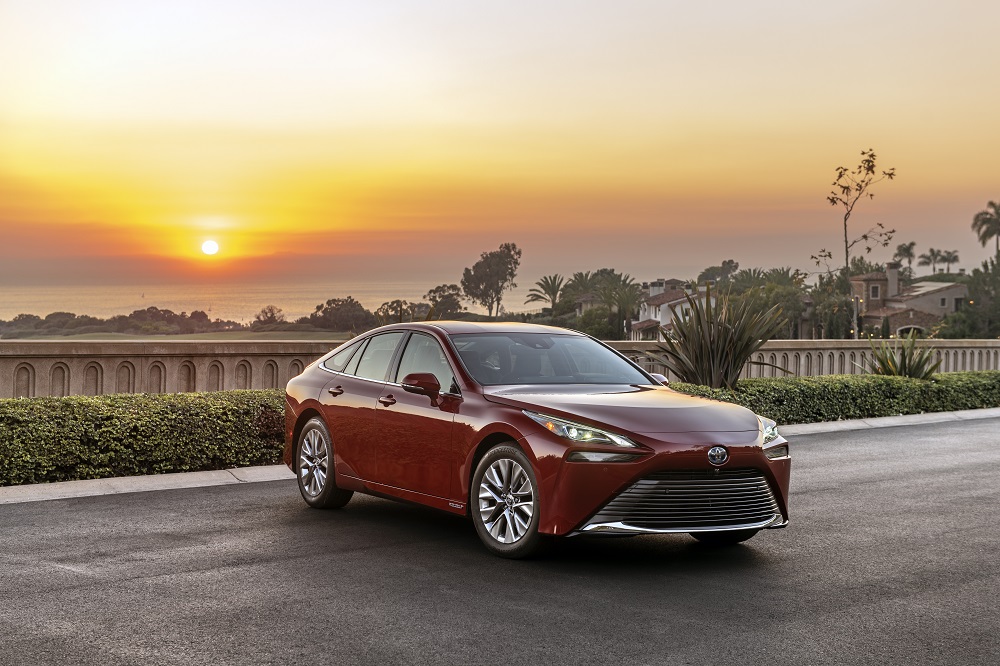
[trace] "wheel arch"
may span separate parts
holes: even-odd
[[[302,430],[307,422],[314,418],[318,418],[323,419],[319,411],[313,408],[307,408],[298,416],[293,430],[291,446],[292,448],[292,471],[297,473],[299,464],[297,452],[298,441]]]
[[[500,444],[507,444],[515,447],[522,451],[531,461],[531,456],[524,449],[524,448],[512,434],[506,432],[498,431],[489,434],[478,444],[470,460],[466,477],[464,480],[468,499],[466,503],[466,514],[471,517],[472,496],[473,498],[472,487],[473,477],[480,461],[489,450]]]

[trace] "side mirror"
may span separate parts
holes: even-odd
[[[401,383],[404,390],[411,393],[428,396],[433,399],[437,398],[441,391],[441,386],[436,376],[431,373],[410,373],[403,378]]]
[[[668,385],[669,381],[667,377],[662,374],[656,373],[649,373],[653,378],[658,381],[664,385]]]

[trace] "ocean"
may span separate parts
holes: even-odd
[[[403,282],[374,283],[370,282],[344,283],[334,285],[273,284],[164,285],[148,286],[119,285],[103,286],[0,286],[0,320],[9,320],[21,313],[43,316],[59,311],[105,318],[154,306],[179,313],[203,310],[212,318],[247,323],[266,305],[278,306],[290,321],[314,312],[317,305],[329,299],[352,296],[372,312],[385,302],[398,299],[414,302],[422,301],[428,285]],[[510,312],[539,311],[539,303],[523,304],[530,286],[526,284],[506,294],[503,306]],[[485,312],[482,308],[466,303],[471,312]]]

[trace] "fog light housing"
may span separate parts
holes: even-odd
[[[767,458],[772,460],[781,458],[785,458],[789,456],[788,444],[783,444],[781,445],[772,447],[764,450],[764,453]]]

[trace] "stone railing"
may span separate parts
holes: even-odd
[[[741,377],[812,376],[836,374],[862,374],[871,355],[871,346],[867,340],[770,340],[752,356],[751,361],[784,368],[788,374],[774,367],[746,364]],[[1000,340],[936,340],[918,340],[917,347],[933,347],[936,358],[941,359],[940,372],[1000,369]],[[621,341],[607,343],[635,360],[652,372],[659,372],[673,379],[662,365],[646,354],[654,353],[658,343]]]
[[[157,393],[281,387],[308,364],[334,347],[342,341],[235,341],[231,342],[175,341],[165,340],[156,342],[44,341],[0,341],[0,398],[44,396],[91,395],[138,392]]]
[[[88,341],[17,341],[0,341],[0,398],[140,392],[157,393],[283,387],[288,379],[300,373],[305,366],[337,345],[341,341],[162,341],[110,342]],[[868,341],[825,340],[771,340],[751,360],[777,365],[798,376],[837,374],[858,374],[872,353]],[[1000,340],[928,340],[917,344],[932,346],[942,361],[940,371],[1000,370]],[[654,371],[669,375],[663,366],[648,357],[658,343],[620,341],[609,344]],[[743,377],[786,376],[774,367],[747,365]]]

